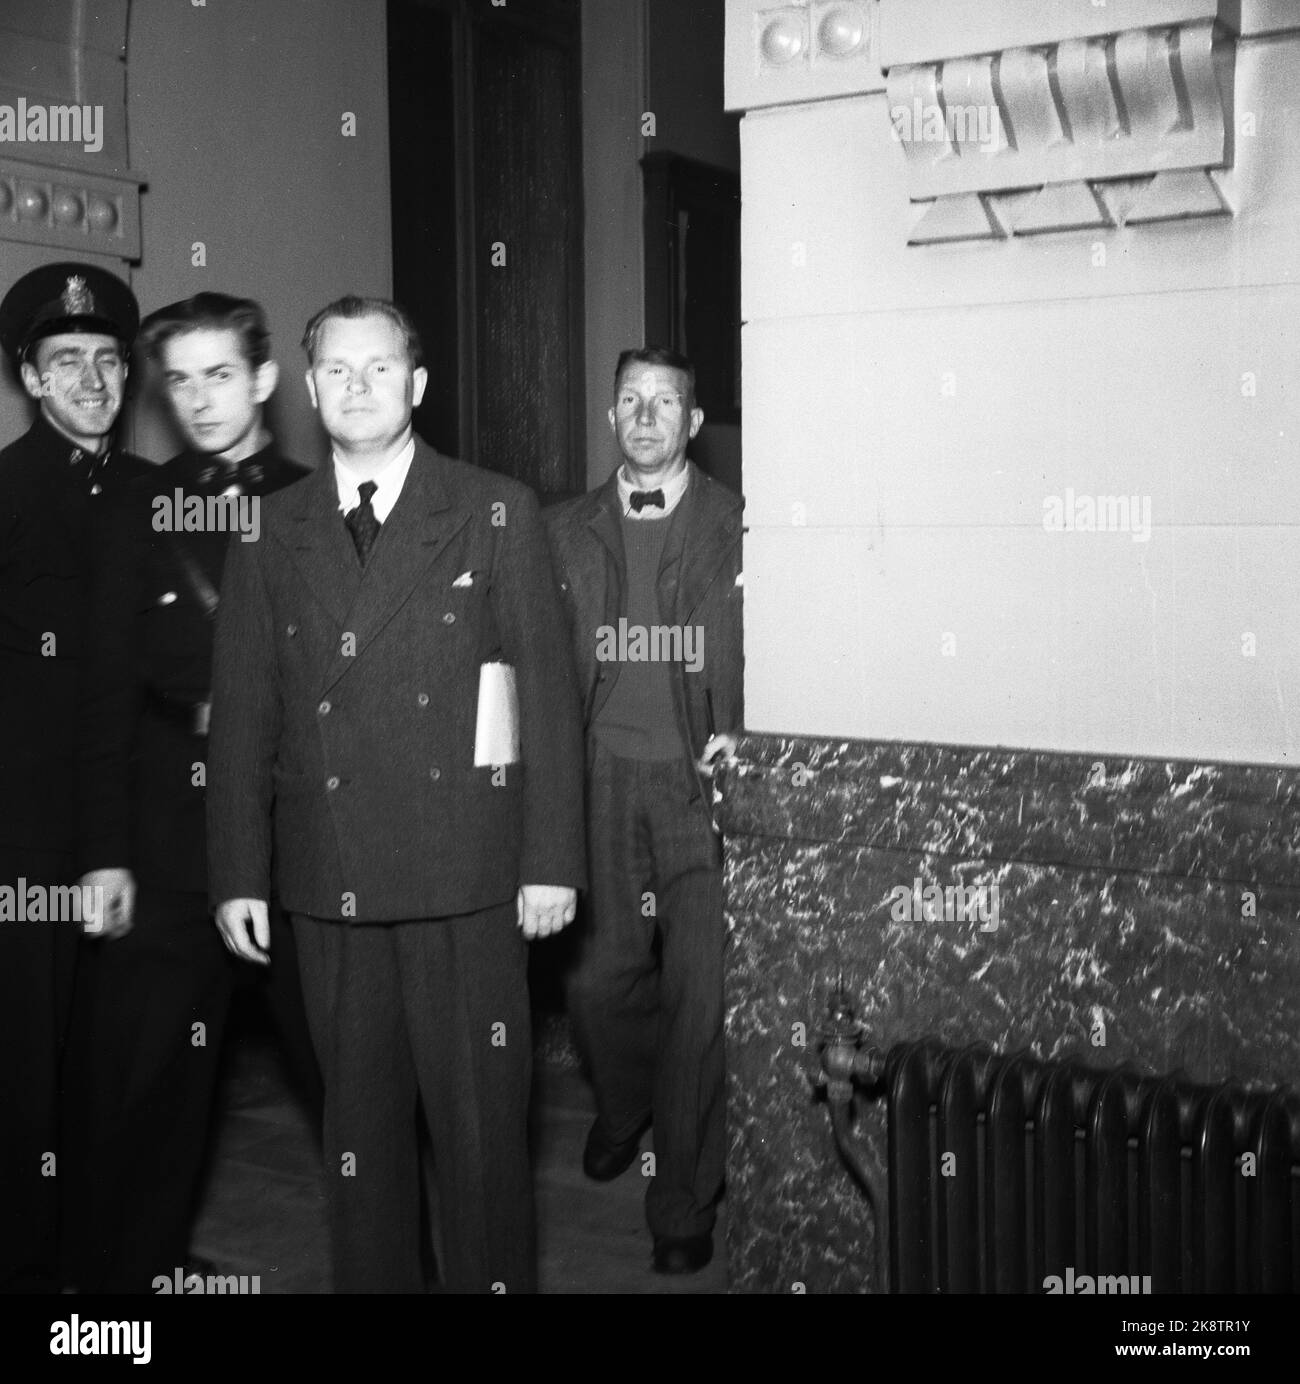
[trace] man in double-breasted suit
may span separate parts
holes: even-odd
[[[686,450],[702,423],[691,361],[665,348],[648,347],[621,355],[609,417],[624,463],[599,489],[548,511],[546,517],[569,620],[587,734],[590,907],[567,990],[577,1044],[593,1080],[598,1112],[584,1151],[584,1170],[598,1182],[615,1178],[634,1162],[645,1126],[652,1122],[656,1165],[645,1198],[657,1272],[693,1273],[709,1262],[724,1159],[722,960],[724,939],[720,842],[712,820],[711,765],[731,750],[743,720],[742,500],[687,460]]]
[[[535,1286],[533,1202],[525,1132],[531,1063],[524,938],[549,935],[571,922],[583,877],[581,732],[563,621],[535,496],[516,481],[442,457],[412,435],[411,414],[427,383],[413,326],[386,301],[344,298],[324,309],[307,327],[308,389],[333,444],[333,459],[306,481],[264,501],[260,540],[231,546],[217,627],[208,792],[210,883],[219,926],[229,948],[251,960],[266,959],[272,844],[279,896],[293,921],[307,1011],[325,1083],[324,1139],[336,1291],[420,1291],[417,1097],[432,1137],[443,1286],[451,1291],[527,1291]],[[517,688],[518,748],[488,746],[486,730],[510,723],[509,677],[482,673],[494,661],[508,665]]]

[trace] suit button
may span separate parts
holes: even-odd
[[[441,770],[437,766],[430,769],[429,773],[431,780],[436,781],[440,779],[441,775]]]
[[[331,710],[331,703],[327,700],[320,702],[318,709],[319,714],[323,716],[328,714]]]
[[[430,702],[429,694],[422,692],[417,695],[417,702],[419,706],[423,708],[428,706]]]
[[[451,625],[455,623],[456,619],[455,613],[450,612],[446,612],[442,618],[444,624]]]
[[[340,779],[336,776],[331,776],[327,779],[326,784],[327,790],[334,791],[338,789],[340,785]]]
[[[291,624],[286,627],[286,632],[289,637],[295,637],[298,631],[298,626],[295,624]]]

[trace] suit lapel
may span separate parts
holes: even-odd
[[[362,575],[350,534],[339,511],[338,493],[332,460],[323,463],[291,493],[298,504],[286,516],[283,539],[310,592],[327,612],[334,623],[341,625],[353,603]]]
[[[688,622],[730,551],[740,539],[739,526],[733,526],[733,512],[740,502],[719,502],[719,493],[693,463],[688,462],[691,472],[688,490],[684,499],[685,513],[676,512],[672,518],[685,520],[674,524],[669,533],[660,567],[658,582],[663,616],[679,624]]]
[[[617,483],[617,472],[594,493],[595,507],[587,520],[587,526],[610,552],[620,570],[624,570],[625,564]]]
[[[358,574],[354,600],[341,621],[342,630],[353,636],[351,651],[345,653],[341,642],[326,676],[326,689],[340,679],[410,596],[423,574],[471,517],[470,509],[453,502],[444,481],[436,452],[417,440],[415,455],[398,500],[384,523],[362,576],[354,552],[351,557]],[[340,519],[345,539],[350,543],[350,537]]]
[[[604,612],[605,622],[616,622],[620,613],[623,583],[626,579],[626,562],[622,532],[616,473],[594,493],[594,506],[586,521],[586,525],[608,553],[608,561],[602,553],[584,576],[584,590],[599,592],[600,600],[583,601],[589,609]],[[611,571],[616,579],[611,583],[608,579]]]

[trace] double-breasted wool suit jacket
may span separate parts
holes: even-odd
[[[418,439],[408,476],[363,569],[340,511],[333,464],[263,501],[259,541],[231,540],[217,621],[208,779],[209,874],[211,901],[270,897],[272,875],[288,912],[365,923],[453,916],[506,902],[524,884],[584,885],[582,732],[566,632],[535,495],[507,477],[441,456]],[[474,754],[481,664],[498,658],[516,668],[522,764],[475,767]]]

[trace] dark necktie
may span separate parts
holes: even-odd
[[[376,516],[371,501],[378,487],[372,480],[361,484],[358,489],[360,503],[344,517],[359,558],[364,568],[381,527],[380,522]]]
[[[632,511],[639,512],[648,506],[652,506],[665,509],[665,498],[663,489],[657,489],[652,491],[633,491],[630,496],[630,503]]]
[[[96,455],[77,448],[72,451],[70,460],[71,472],[79,485],[87,494],[96,495],[100,493],[105,470],[108,465],[112,450],[110,446],[102,454]]]

